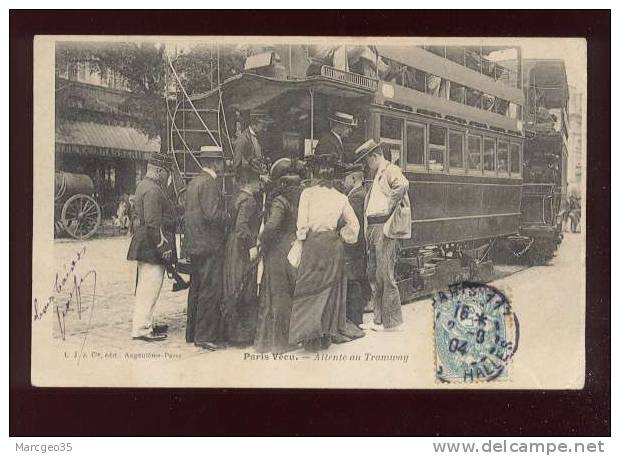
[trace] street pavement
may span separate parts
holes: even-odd
[[[250,358],[255,354],[252,348],[230,348],[217,352],[208,352],[186,343],[184,338],[186,314],[187,291],[171,292],[172,281],[166,278],[155,314],[157,323],[169,324],[168,339],[158,344],[131,340],[131,328],[136,270],[135,263],[124,260],[131,238],[123,236],[82,241],[59,240],[55,242],[55,269],[61,273],[79,250],[84,249],[80,259],[81,275],[92,270],[96,271],[96,289],[90,280],[84,280],[81,289],[81,313],[73,298],[64,320],[64,341],[58,320],[54,322],[54,337],[67,356],[78,352],[97,353],[138,353],[142,356],[165,356],[185,366],[195,366],[210,359],[225,357],[237,359]],[[565,238],[556,256],[548,265],[528,268],[497,266],[499,279],[491,283],[508,296],[521,324],[519,356],[515,356],[515,382],[524,381],[553,388],[565,388],[567,377],[574,385],[582,381],[584,314],[583,301],[585,264],[580,261],[582,244],[578,234],[565,233]],[[426,297],[403,306],[404,325],[401,332],[387,333],[368,331],[365,337],[345,344],[333,345],[326,353],[331,355],[399,352],[410,351],[414,362],[412,372],[423,380],[433,382],[434,353],[432,300]],[[299,349],[296,356],[304,358],[311,356]],[[365,314],[365,320],[369,322],[373,315]]]

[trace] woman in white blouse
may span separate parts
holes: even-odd
[[[343,242],[352,244],[357,241],[359,230],[359,222],[346,196],[333,187],[333,168],[328,162],[319,163],[315,175],[318,179],[315,184],[303,191],[299,203],[297,225],[297,239],[289,256],[289,260],[295,265],[299,249],[301,249],[295,286],[289,336],[289,341],[294,344],[302,342],[307,350],[314,351],[328,348],[333,338],[340,338],[342,330],[346,328],[346,276],[344,270],[344,251]]]

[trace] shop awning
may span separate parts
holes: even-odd
[[[64,152],[112,157],[138,159],[147,159],[151,152],[160,150],[160,144],[159,139],[151,139],[146,135],[136,129],[130,127],[102,124],[93,122],[67,121],[56,127],[56,140],[57,148]]]

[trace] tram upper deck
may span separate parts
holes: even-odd
[[[179,139],[171,141],[175,150],[184,147],[197,151],[219,138],[209,138],[200,127],[205,125],[218,132],[227,131],[218,139],[225,155],[231,155],[229,140],[243,125],[243,113],[257,108],[269,111],[276,122],[267,136],[263,138],[263,151],[273,160],[285,156],[302,158],[312,154],[318,138],[329,129],[327,115],[337,109],[357,116],[359,127],[345,142],[345,149],[351,150],[370,137],[387,144],[386,157],[401,167],[410,180],[410,196],[413,203],[413,236],[405,247],[419,247],[431,244],[484,240],[517,232],[520,214],[523,138],[519,127],[523,90],[504,80],[504,70],[494,70],[493,77],[481,70],[476,71],[418,47],[384,49],[380,50],[382,63],[399,56],[410,72],[394,78],[375,66],[375,75],[367,68],[360,74],[323,64],[314,72],[307,64],[303,76],[292,78],[290,70],[286,79],[262,74],[244,73],[227,80],[212,92],[190,97],[195,110],[203,115],[202,120],[187,116],[187,103],[178,103],[174,116]],[[288,68],[296,68],[290,60]]]

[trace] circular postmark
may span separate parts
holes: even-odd
[[[447,291],[437,292],[433,298],[435,335],[436,380],[443,383],[467,383],[489,381],[506,378],[508,374],[508,364],[518,349],[519,335],[519,324],[506,296],[494,287],[484,284],[468,282],[452,285]]]

